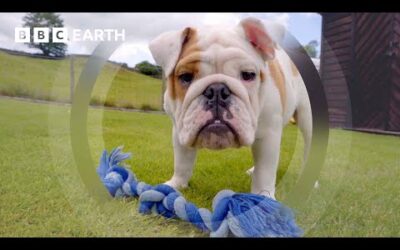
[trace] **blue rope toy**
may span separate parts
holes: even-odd
[[[106,149],[103,151],[97,171],[103,183],[113,197],[139,197],[139,212],[145,214],[156,213],[168,218],[178,218],[191,223],[203,231],[210,232],[210,237],[226,237],[232,235],[238,237],[298,237],[302,236],[303,232],[295,223],[294,215],[291,209],[272,199],[261,195],[246,193],[236,193],[230,190],[222,190],[214,197],[212,205],[213,213],[204,208],[198,208],[192,203],[185,200],[181,193],[168,185],[162,184],[154,186],[138,181],[135,175],[129,170],[120,165],[122,161],[130,158],[131,154],[122,152],[121,146],[112,150],[108,156]]]

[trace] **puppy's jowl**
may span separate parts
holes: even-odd
[[[150,43],[150,49],[156,62],[163,68],[167,83],[164,108],[173,120],[174,174],[167,184],[177,188],[186,187],[191,176],[196,157],[196,151],[201,148],[218,149],[233,147],[251,146],[255,166],[251,170],[252,181],[251,192],[275,198],[275,182],[283,127],[289,122],[290,118],[294,116],[303,135],[305,143],[305,157],[307,157],[310,145],[312,132],[312,121],[310,104],[305,86],[299,73],[290,59],[276,41],[279,37],[279,28],[273,37],[270,31],[272,27],[265,26],[256,18],[243,19],[236,27],[205,27],[201,29],[189,27],[182,30],[163,33]]]

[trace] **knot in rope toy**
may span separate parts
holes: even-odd
[[[154,186],[138,181],[136,177],[132,172],[121,165],[121,162],[131,157],[131,153],[122,153],[122,147],[117,147],[108,155],[106,150],[103,151],[97,171],[103,183],[113,197],[139,197],[139,212],[145,214],[156,213],[168,218],[178,218],[191,223],[203,231],[210,232],[210,237],[226,237],[230,235],[238,237],[300,237],[303,233],[301,229],[296,225],[293,212],[287,207],[277,201],[261,195],[246,193],[236,193],[230,190],[222,190],[214,197],[212,205],[213,213],[205,208],[200,208],[185,199],[180,192],[165,184],[161,184]]]

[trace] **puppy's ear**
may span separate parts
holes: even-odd
[[[150,42],[149,47],[152,54],[157,64],[163,68],[164,73],[166,77],[170,75],[174,68],[177,62],[184,44],[187,42],[193,32],[192,28],[188,27],[183,30],[179,31],[172,31],[163,33]]]
[[[253,18],[246,18],[241,21],[239,25],[243,28],[244,33],[245,37],[261,55],[264,60],[273,59],[275,56],[275,47],[276,47],[275,43],[260,20]]]

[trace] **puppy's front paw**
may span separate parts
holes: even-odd
[[[275,190],[259,189],[252,189],[251,193],[265,196],[270,198],[276,200],[275,195]]]
[[[187,182],[180,181],[176,179],[172,178],[172,179],[164,183],[165,184],[170,186],[177,190],[187,188],[188,186]]]
[[[274,192],[271,192],[264,190],[259,193],[259,194],[270,198],[274,200],[276,200]]]

